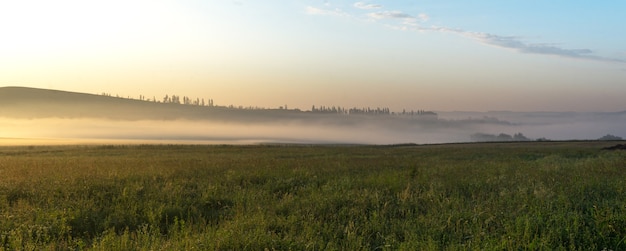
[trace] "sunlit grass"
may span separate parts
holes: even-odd
[[[617,151],[601,151],[602,144],[589,142],[547,143],[487,144],[388,147],[376,146],[151,146],[48,146],[0,148],[0,250],[73,249],[114,250],[187,250],[191,249],[254,250],[272,249],[289,250],[422,250],[427,249],[464,250],[471,249],[620,250],[626,247],[626,153]]]

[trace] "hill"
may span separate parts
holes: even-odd
[[[0,116],[12,118],[94,118],[118,120],[171,120],[182,119],[195,120],[236,121],[244,122],[263,121],[288,118],[293,119],[298,117],[298,113],[292,110],[267,109],[262,111],[256,110],[233,109],[226,107],[214,107],[187,105],[146,101],[100,95],[54,90],[20,87],[0,87]]]
[[[254,109],[220,106],[209,106],[151,101],[64,91],[23,87],[0,87],[0,117],[25,119],[42,118],[92,118],[116,120],[206,120],[218,122],[252,123],[291,122],[319,123],[341,125],[368,124],[382,124],[389,126],[393,121],[395,125],[410,126],[417,122],[421,124],[429,124],[446,123],[442,120],[438,120],[436,113],[425,111],[403,115],[391,113],[387,110],[374,110],[370,111],[358,110],[349,114],[329,109],[325,110],[303,111],[296,109]]]

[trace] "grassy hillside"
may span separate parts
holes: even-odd
[[[98,118],[122,120],[167,120],[180,119],[225,121],[256,122],[268,121],[276,119],[297,119],[299,114],[294,111],[290,112],[286,110],[269,110],[258,111],[239,109],[231,109],[224,107],[213,107],[173,104],[174,103],[161,103],[99,95],[52,90],[21,87],[0,87],[0,115],[4,117],[19,118]]]
[[[626,152],[599,150],[616,142],[535,142],[531,143],[469,144],[420,146],[196,146],[124,146],[0,147],[0,250],[82,249],[91,250],[439,250],[625,250],[626,244]]]

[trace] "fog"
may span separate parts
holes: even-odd
[[[621,137],[626,137],[626,112],[518,112],[494,111],[492,112],[439,112],[440,116],[453,120],[463,120],[488,117],[510,122],[510,126],[492,128],[487,126],[482,128],[487,133],[499,133],[498,130],[510,134],[520,132],[532,139],[545,138],[553,140],[593,140],[609,134]]]
[[[213,106],[212,101],[206,105],[184,99],[182,104],[172,98],[161,101],[153,100],[149,101],[53,90],[18,87],[1,87],[0,92],[0,144],[34,144],[145,143],[224,144],[291,143],[314,144],[391,144],[414,143],[421,144],[467,142],[477,139],[473,135],[500,135],[507,136],[522,133],[525,140],[533,140],[543,138],[553,140],[582,140],[597,139],[608,134],[626,138],[626,111],[610,113],[542,112],[431,112],[422,110],[398,113],[378,108],[353,108],[319,107],[306,112],[296,109]]]
[[[231,123],[220,123],[205,121],[192,121],[186,120],[164,121],[149,120],[139,121],[127,121],[80,119],[37,119],[27,120],[3,119],[0,125],[0,141],[10,144],[25,140],[29,142],[46,143],[113,143],[117,142],[128,143],[181,143],[204,144],[242,144],[275,143],[334,144],[387,144],[417,142],[424,143],[447,142],[454,138],[449,130],[422,132],[416,131],[412,132],[386,128],[376,125],[349,126],[328,124],[328,125],[297,123],[263,123],[253,124]],[[458,134],[455,140],[461,140],[468,137]]]
[[[285,119],[267,122],[218,122],[207,120],[138,120],[134,121],[103,119],[59,118],[23,119],[7,118],[0,118],[0,144],[6,145],[23,144],[130,144],[134,143],[177,144],[249,144],[272,143],[333,144],[391,144],[412,143],[423,144],[465,142],[471,141],[471,135],[476,133],[495,134],[505,133],[510,135],[521,133],[531,140],[542,138],[553,140],[582,140],[597,139],[608,134],[622,137],[626,137],[626,113],[530,113],[496,112],[481,113],[473,112],[439,112],[439,119],[429,120],[404,119],[388,116],[370,116],[348,119],[344,116],[328,116],[317,119],[295,120]]]

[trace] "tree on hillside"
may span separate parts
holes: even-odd
[[[181,103],[180,101],[180,97],[175,95],[172,95],[171,99],[171,103],[179,104]]]

